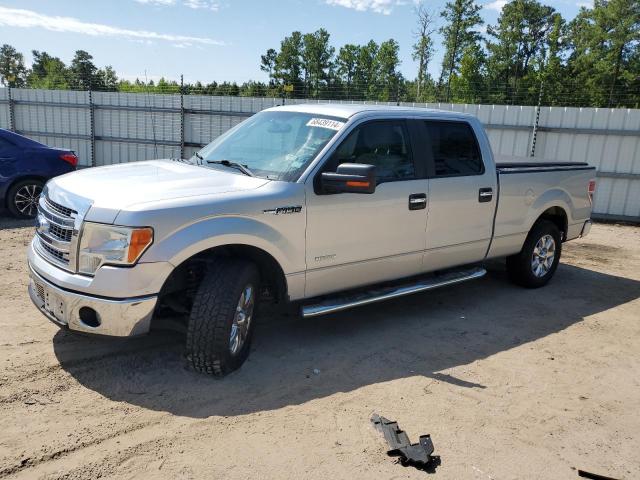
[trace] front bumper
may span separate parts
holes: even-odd
[[[157,295],[122,299],[108,299],[70,291],[60,288],[36,273],[29,262],[29,270],[30,280],[28,289],[31,299],[38,309],[50,320],[62,327],[67,327],[72,330],[103,335],[123,337],[143,334],[148,332],[151,320],[157,301]]]

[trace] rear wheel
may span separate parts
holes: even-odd
[[[529,288],[537,288],[545,285],[553,276],[558,265],[561,253],[561,232],[555,224],[547,220],[540,220],[532,228],[526,240],[520,253],[507,258],[507,272],[511,281],[519,285]]]
[[[10,213],[17,218],[34,218],[37,214],[38,201],[44,185],[42,181],[31,179],[19,181],[10,188],[7,195],[7,206]]]
[[[197,371],[218,376],[223,376],[239,368],[248,357],[253,331],[253,317],[260,289],[258,271],[255,265],[248,261],[221,257],[214,261],[202,280],[196,292],[188,323],[186,346],[187,358],[191,366]]]

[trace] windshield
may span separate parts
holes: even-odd
[[[217,168],[222,168],[218,162],[223,161],[236,163],[246,167],[256,176],[277,180],[296,181],[314,158],[345,123],[347,119],[297,112],[271,111],[258,113],[214,141],[199,151],[194,160],[202,165]]]

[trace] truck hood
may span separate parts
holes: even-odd
[[[137,204],[195,196],[213,195],[255,189],[265,184],[268,180],[185,163],[169,160],[155,160],[85,169],[52,179],[47,185],[47,191],[50,198],[59,203],[70,206],[80,204],[92,205],[90,210],[116,213]],[[112,216],[108,213],[104,220]]]

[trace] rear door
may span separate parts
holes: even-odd
[[[470,124],[464,121],[447,121],[427,120],[421,122],[423,147],[427,153],[429,192],[426,250],[424,260],[425,270],[430,271],[480,261],[485,257],[492,236],[493,220],[497,197],[496,173],[492,166],[489,170],[484,164],[476,136]]]

